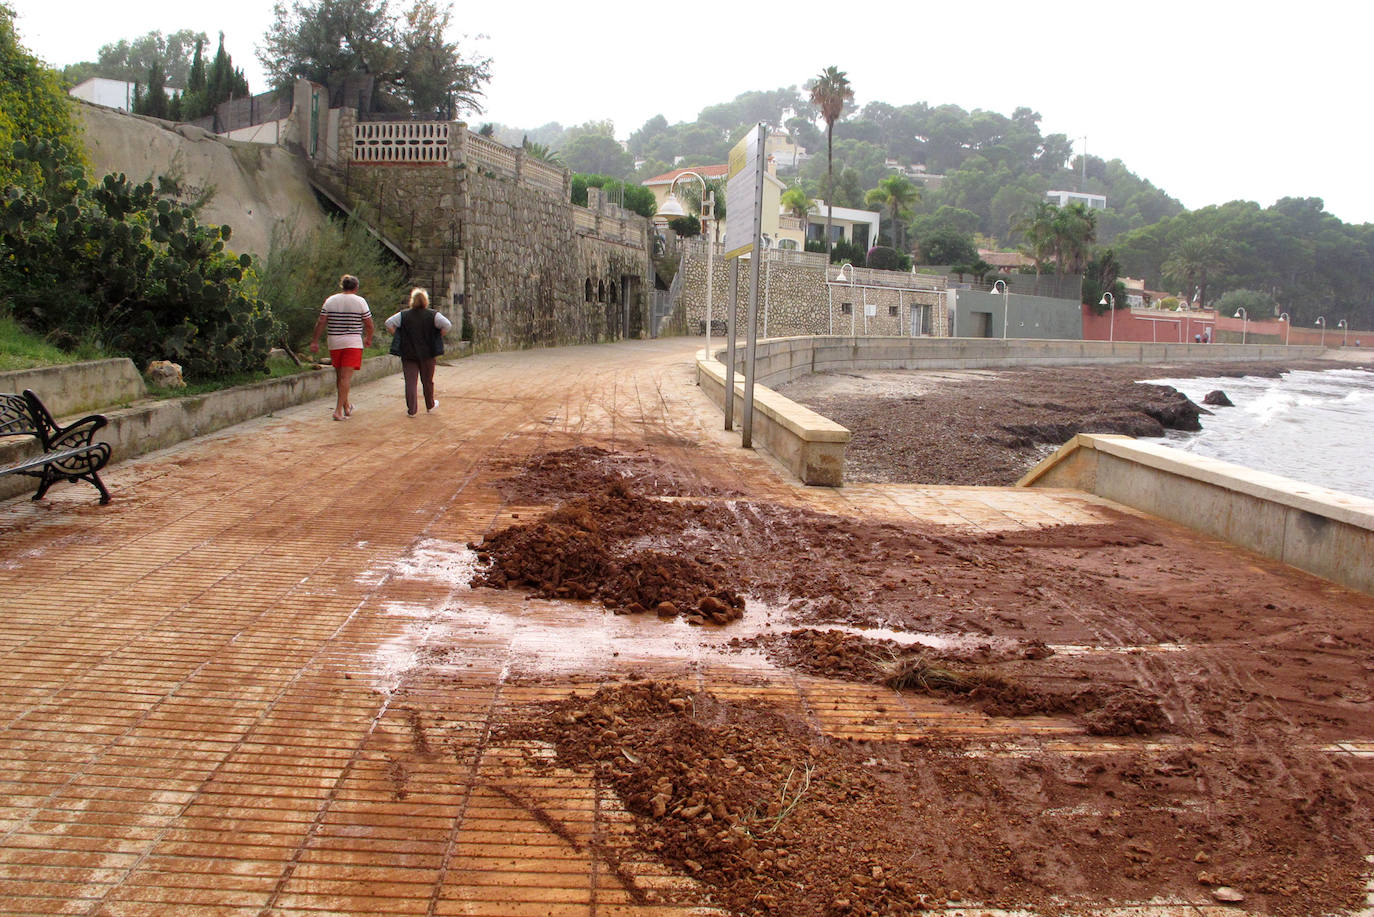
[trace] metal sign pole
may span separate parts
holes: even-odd
[[[730,260],[729,300],[727,315],[727,356],[725,374],[724,413],[724,430],[729,431],[733,430],[734,395],[734,370],[736,363],[736,319],[738,296],[739,266],[739,257]]]
[[[746,332],[745,383],[743,414],[742,447],[752,449],[752,430],[757,332],[757,319],[760,266],[763,251],[762,242],[762,210],[765,164],[765,133],[760,125],[756,127],[756,171],[754,191],[754,218],[755,236],[751,258],[749,304]]]

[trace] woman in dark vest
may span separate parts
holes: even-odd
[[[408,416],[414,416],[418,413],[417,380],[422,387],[427,411],[432,411],[439,406],[434,396],[434,380],[436,357],[444,352],[443,337],[453,325],[449,319],[429,307],[428,293],[423,289],[415,287],[409,296],[409,308],[388,318],[384,326],[394,335],[391,352],[401,357],[405,386],[405,394]]]

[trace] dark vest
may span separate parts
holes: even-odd
[[[432,309],[408,309],[402,313],[400,326],[397,332],[400,343],[402,359],[416,361],[431,359],[443,352],[442,336],[435,324],[436,312]]]

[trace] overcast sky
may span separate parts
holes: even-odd
[[[674,14],[671,3],[529,1],[455,5],[456,34],[465,47],[493,59],[485,113],[467,118],[529,129],[554,121],[566,126],[609,117],[622,140],[657,113],[672,123],[693,119],[700,109],[746,92],[802,84],[830,64],[848,72],[857,102],[952,104],[1009,114],[1020,105],[1040,112],[1042,133],[1063,132],[1092,155],[1118,159],[1192,209],[1240,198],[1267,206],[1282,196],[1321,197],[1329,211],[1347,222],[1374,222],[1374,181],[1369,177],[1374,123],[1368,113],[1369,64],[1364,45],[1374,14],[1364,2],[1321,0],[1275,7],[1210,0],[1157,0],[1153,3],[1064,2],[1050,6],[991,0],[979,4],[857,5],[807,0],[790,4],[691,4]],[[100,45],[154,30],[224,32],[228,50],[256,93],[266,88],[255,49],[272,20],[272,0],[240,0],[232,4],[137,0],[116,4],[91,0],[11,0],[24,45],[52,66],[95,59]]]

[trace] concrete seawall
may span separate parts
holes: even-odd
[[[775,387],[810,373],[837,371],[910,369],[964,369],[1104,363],[1235,362],[1276,362],[1319,359],[1326,354],[1325,348],[1314,346],[1279,347],[1270,345],[1182,344],[1055,340],[1011,340],[970,338],[844,337],[815,336],[761,340],[756,345],[756,382]],[[743,347],[736,347],[736,374],[743,374]],[[714,359],[724,361],[724,350],[713,350]]]
[[[1068,488],[1092,493],[1181,524],[1367,594],[1374,591],[1374,500],[1338,492],[1211,458],[1123,436],[1080,434],[1030,471],[1017,486]]]

